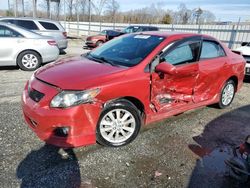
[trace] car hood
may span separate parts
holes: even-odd
[[[62,89],[71,90],[81,90],[97,86],[102,84],[103,82],[114,79],[118,72],[122,72],[128,69],[127,68],[121,67],[112,66],[108,64],[104,64],[92,61],[84,57],[78,57],[74,58],[70,58],[66,59],[53,63],[47,65],[37,70],[34,76],[40,80],[41,80],[50,84],[58,87]]]
[[[95,39],[106,38],[106,35],[95,35],[87,37],[86,41],[87,40],[91,40]]]

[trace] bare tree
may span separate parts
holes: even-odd
[[[56,19],[59,20],[60,12],[60,4],[61,6],[60,0],[57,0],[56,3]]]
[[[69,12],[69,17],[67,18],[71,21],[73,18],[73,6],[74,0],[67,0],[67,4]]]
[[[114,24],[115,24],[116,20],[116,17],[120,6],[118,2],[115,0],[110,0],[107,2],[106,9],[107,7],[107,12],[106,10],[108,17],[109,15],[111,19]]]
[[[189,21],[192,15],[192,11],[188,9],[184,3],[181,3],[178,8],[177,15],[176,20],[177,18],[177,23],[183,24],[187,24]]]
[[[108,0],[96,0],[92,5],[98,17],[100,23],[102,21],[101,19],[101,15],[103,11],[103,10],[107,4],[108,2]]]
[[[24,1],[25,0],[21,0],[22,10],[22,16],[25,16]]]
[[[87,21],[87,15],[86,17],[88,10],[88,5],[89,1],[87,0],[79,0],[79,6],[82,17],[83,22],[84,21]]]
[[[37,15],[37,0],[33,0],[33,17],[35,18]]]
[[[211,12],[207,10],[203,10],[203,11],[200,17],[200,23],[209,23],[214,22],[216,18],[214,14]]]

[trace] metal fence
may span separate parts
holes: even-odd
[[[239,46],[243,42],[250,42],[250,24],[246,25],[241,24],[229,25],[182,25],[168,24],[170,25],[162,24],[154,24],[162,31],[169,31],[188,32],[206,34],[210,35],[220,40],[226,44],[230,48],[235,48]],[[91,34],[95,34],[105,29],[123,29],[130,24],[118,23],[115,24],[111,23],[107,23],[91,22],[89,26],[89,22],[60,22],[65,28],[68,33],[79,36],[85,36]],[[141,25],[147,25],[145,24],[138,24]],[[135,25],[137,24],[132,24]]]

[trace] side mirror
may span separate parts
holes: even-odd
[[[176,67],[171,64],[166,62],[163,62],[159,64],[155,67],[155,71],[158,72],[163,72],[161,73],[172,75],[177,73]]]

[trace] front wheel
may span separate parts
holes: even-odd
[[[228,107],[232,102],[234,98],[236,89],[235,82],[232,80],[228,80],[225,84],[221,92],[220,99],[219,104],[218,102],[219,108],[221,108],[222,109]]]
[[[135,139],[139,132],[141,124],[141,120],[138,109],[131,103],[128,101],[124,100],[122,101],[118,101],[111,104],[104,108],[103,112],[102,112],[97,125],[97,131],[96,129],[97,137],[97,142],[103,145],[108,146],[116,147],[125,145],[131,142]]]
[[[101,46],[103,43],[103,41],[98,41],[96,44],[97,47]]]

